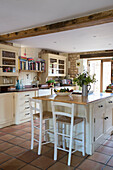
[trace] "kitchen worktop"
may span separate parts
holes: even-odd
[[[39,90],[39,88],[24,88],[22,89],[11,89],[7,91],[1,91],[0,93],[5,93],[16,92],[20,92],[33,91]]]
[[[93,102],[106,98],[113,96],[113,94],[107,93],[101,93],[97,94],[91,93],[93,94],[89,94],[87,97],[83,97],[82,95],[73,94],[69,96],[57,96],[56,94],[47,96],[35,97],[33,98],[36,99],[48,101],[54,101],[59,102],[72,103],[84,105],[86,105]]]

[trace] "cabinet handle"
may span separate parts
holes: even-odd
[[[107,120],[108,118],[109,117],[105,117],[104,120]]]
[[[29,101],[25,101],[25,103],[29,103]]]
[[[24,96],[31,96],[28,94],[26,95]]]
[[[29,109],[31,107],[25,107],[25,109]]]
[[[31,113],[27,113],[24,115],[29,115]]]
[[[101,108],[104,106],[102,105],[97,106],[100,108]]]
[[[108,103],[112,103],[112,101],[108,101]]]

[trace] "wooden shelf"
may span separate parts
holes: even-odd
[[[2,65],[2,67],[16,67],[16,65]]]
[[[42,72],[43,74],[44,71],[30,70],[19,70],[19,72],[32,72],[41,73]]]
[[[2,59],[9,60],[16,60],[16,58],[4,57],[2,57]]]

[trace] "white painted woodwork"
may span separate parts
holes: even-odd
[[[0,94],[0,128],[7,126],[8,126],[14,123],[14,104],[13,100],[14,102],[13,97],[13,93],[2,93],[4,94]]]
[[[3,70],[4,69],[0,68],[0,76],[18,76],[18,58],[19,48],[7,45],[0,44],[0,67],[4,66],[3,65],[3,61],[2,63],[3,58],[2,55],[2,51],[14,52],[15,54],[15,66],[14,64],[15,68],[15,72],[3,72]]]
[[[29,102],[29,98],[35,97],[35,91],[30,91],[26,92],[21,92],[15,93],[15,124],[19,124],[27,121],[30,120],[30,109]]]
[[[93,154],[93,153],[98,147],[101,144],[109,137],[113,129],[113,122],[112,124],[113,118],[112,116],[113,112],[113,103],[108,103],[108,101],[112,101],[113,99],[113,97],[107,97],[109,98],[101,99],[98,101],[93,102],[86,105],[75,104],[75,108],[76,106],[77,108],[75,115],[81,117],[85,117],[86,119],[86,153],[90,155]],[[51,111],[51,105],[50,101],[47,101],[47,110],[50,111]],[[81,125],[77,125],[77,126],[76,130],[78,134],[80,132],[82,127]],[[68,134],[70,130],[68,126],[66,127],[66,131]],[[77,150],[79,150],[80,152],[81,149],[79,145],[77,145]],[[103,119],[106,117],[108,117],[108,119]],[[104,106],[102,107],[97,107],[99,106]],[[94,117],[95,119],[95,124],[94,121]],[[61,110],[60,106],[59,109],[60,110]],[[44,101],[43,101],[44,103],[46,102]],[[68,142],[67,145],[68,147]],[[66,111],[68,111],[67,109]]]
[[[57,77],[55,76],[65,77],[66,75],[66,57],[64,56],[52,54],[46,53],[48,54],[43,54],[41,58],[45,60],[46,66],[46,71],[45,72],[41,74],[41,83],[45,83],[47,78],[50,77]],[[50,59],[56,59],[57,60],[56,63],[56,73],[52,73],[54,74],[50,73],[51,68],[50,70]],[[64,74],[59,74],[58,71],[59,70],[58,66],[58,62],[59,60],[63,60],[64,62]]]

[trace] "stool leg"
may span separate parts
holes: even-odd
[[[69,149],[68,162],[68,166],[70,166],[71,162],[71,156],[72,150],[72,146],[73,132],[73,118],[71,122],[70,133],[70,138]]]
[[[41,150],[42,142],[42,114],[40,114],[40,124],[39,137],[39,141],[38,154],[39,156],[41,154]]]
[[[62,131],[64,135],[65,133],[65,124],[63,122],[62,127]],[[63,149],[65,149],[65,136],[62,137],[63,141]]]
[[[31,151],[33,149],[34,139],[34,127],[33,114],[31,112]]]
[[[83,119],[82,126],[82,133],[83,131],[82,139],[82,146],[83,144],[82,151],[82,155],[85,156],[85,119]]]
[[[57,134],[56,121],[56,117],[53,113],[53,117],[54,127],[54,160],[57,160]]]

